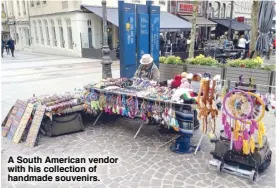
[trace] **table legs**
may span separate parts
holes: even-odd
[[[144,124],[144,123],[143,119],[139,128],[134,137],[135,140],[136,137],[139,133]]]
[[[101,112],[98,116],[93,125],[94,126],[95,126],[97,122],[103,113],[103,111],[101,111]]]

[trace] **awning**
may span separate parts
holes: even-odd
[[[251,29],[250,26],[244,23],[241,23],[233,19],[232,21],[231,28],[236,31],[247,31]],[[228,19],[212,19],[212,21],[216,22],[216,23],[224,26],[229,28],[230,24],[230,20]]]
[[[110,22],[116,26],[118,26],[119,25],[118,20],[118,9],[116,8],[107,8],[107,21],[109,21]],[[102,7],[86,6],[81,6],[81,8],[84,8],[89,11],[99,16],[100,17],[102,17]]]
[[[192,24],[176,16],[166,12],[161,12],[160,15],[160,31],[163,32],[172,32],[185,30],[189,30],[192,28]],[[119,26],[118,19],[118,9],[116,8],[107,8],[107,20],[116,26]],[[83,5],[82,4],[81,8],[91,12],[101,17],[102,17],[102,7],[87,6]]]
[[[203,17],[197,17],[196,20],[196,26],[199,27],[207,27],[205,26],[210,27],[214,27],[218,24],[216,23],[211,21]],[[194,16],[179,16],[182,18],[190,22],[192,21],[193,17]]]
[[[192,28],[192,24],[174,15],[167,12],[160,12],[160,31],[167,32],[171,32],[185,30],[190,30]]]

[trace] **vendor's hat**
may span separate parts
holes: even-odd
[[[144,54],[140,60],[140,63],[144,65],[145,65],[149,64],[153,62],[153,59],[150,54]]]

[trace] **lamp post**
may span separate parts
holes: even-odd
[[[102,11],[103,17],[102,15],[103,21],[103,39],[102,56],[102,63],[101,61],[102,67],[102,78],[104,79],[108,78],[112,78],[112,74],[111,67],[112,61],[110,57],[110,50],[108,44],[107,27],[107,21],[106,4],[106,0],[102,0]]]

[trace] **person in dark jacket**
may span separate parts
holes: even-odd
[[[165,41],[162,33],[160,33],[160,42],[159,40],[160,48],[161,56],[164,56],[165,55],[164,50],[165,45]]]
[[[2,38],[1,52],[1,55],[3,59],[3,55],[5,47],[5,42]]]
[[[178,43],[179,52],[185,52],[186,51],[186,47],[187,45],[186,40],[183,35],[182,33],[180,36],[180,40],[179,38]]]
[[[15,41],[11,38],[10,38],[7,44],[8,44],[10,51],[11,49],[12,57],[14,57],[15,43]]]
[[[10,53],[8,44],[8,40],[3,41],[6,43],[4,43],[7,55],[11,54]]]

